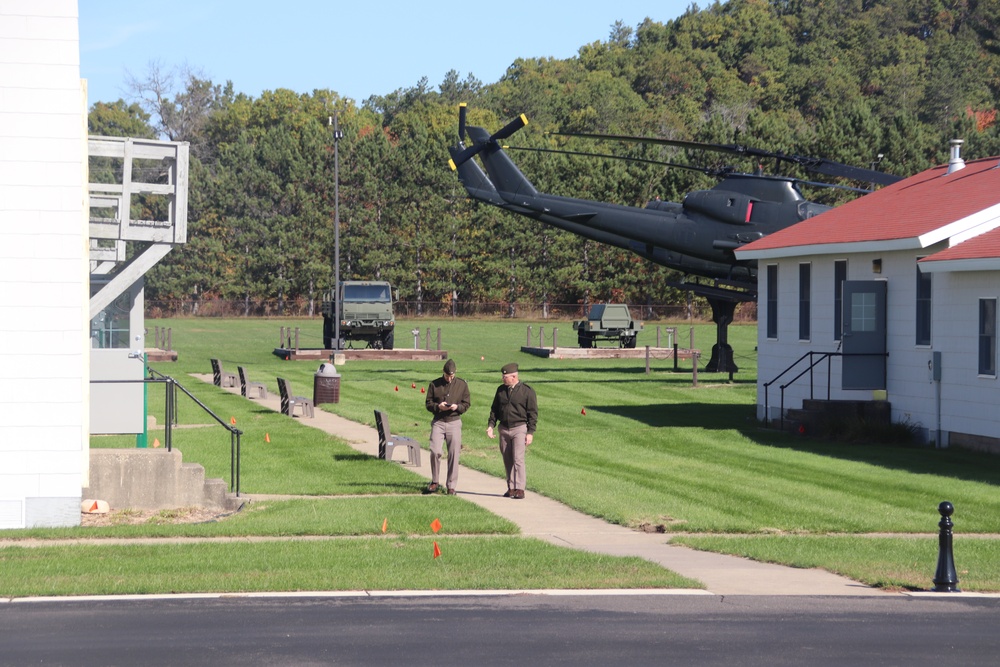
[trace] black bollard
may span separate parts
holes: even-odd
[[[938,510],[942,517],[939,523],[939,552],[937,568],[933,581],[935,585],[932,591],[937,592],[961,592],[957,586],[959,582],[954,563],[952,544],[952,534],[953,523],[950,517],[954,511],[952,503],[945,501],[939,504]]]

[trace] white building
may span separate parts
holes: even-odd
[[[893,421],[916,425],[929,443],[1000,449],[1000,387],[997,346],[997,303],[1000,293],[1000,158],[964,162],[959,155],[960,142],[953,142],[950,164],[933,168],[741,248],[736,257],[759,262],[758,418],[772,420],[782,418],[781,387],[816,360],[816,366],[784,390],[783,409],[797,408],[810,396],[837,400],[888,400]],[[821,357],[826,352],[844,356]]]
[[[80,76],[77,0],[0,0],[0,528],[79,525],[81,491],[88,474],[89,301],[87,154],[87,94]]]

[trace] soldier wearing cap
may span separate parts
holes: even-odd
[[[449,358],[444,365],[442,377],[432,381],[427,389],[425,403],[427,410],[433,414],[430,438],[430,452],[431,482],[426,489],[426,493],[435,493],[439,488],[439,473],[442,454],[442,446],[445,442],[448,448],[446,489],[448,494],[456,494],[462,436],[462,427],[461,416],[470,406],[470,393],[466,381],[456,377],[456,363]]]
[[[492,439],[495,437],[494,428],[499,424],[499,446],[505,466],[508,490],[503,496],[522,500],[525,496],[526,480],[525,457],[526,448],[532,443],[537,421],[537,398],[535,392],[530,386],[519,382],[518,366],[515,362],[502,367],[503,384],[498,387],[491,407],[488,423],[487,436]]]

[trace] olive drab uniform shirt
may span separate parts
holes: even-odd
[[[528,434],[532,434],[536,431],[538,413],[537,398],[534,390],[529,385],[519,382],[511,388],[501,384],[497,389],[491,408],[488,424],[491,428],[498,424],[506,429],[526,424]]]
[[[433,421],[441,420],[447,422],[459,420],[462,414],[469,409],[471,402],[470,392],[466,381],[456,376],[449,384],[443,377],[433,380],[430,384],[426,393],[425,407],[434,415]],[[441,402],[458,405],[456,410],[439,411],[438,407]]]

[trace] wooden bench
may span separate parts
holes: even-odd
[[[247,378],[247,374],[243,366],[238,366],[238,372],[242,396],[248,398],[268,398],[267,388],[263,383],[250,381]],[[250,394],[257,394],[255,396]]]
[[[289,383],[286,379],[278,377],[277,381],[279,389],[281,413],[293,417],[296,406],[300,408],[302,417],[314,417],[314,409],[313,402],[309,399],[305,397],[293,395]]]
[[[379,438],[379,444],[378,457],[385,460],[392,460],[393,451],[397,447],[407,447],[408,462],[413,465],[419,467],[421,463],[420,453],[421,449],[420,445],[416,440],[404,436],[392,435],[387,414],[378,409],[374,411]]]
[[[217,358],[210,359],[213,373],[213,381],[216,386],[223,387],[235,387],[237,382],[237,376],[233,373],[223,371],[221,363]]]

